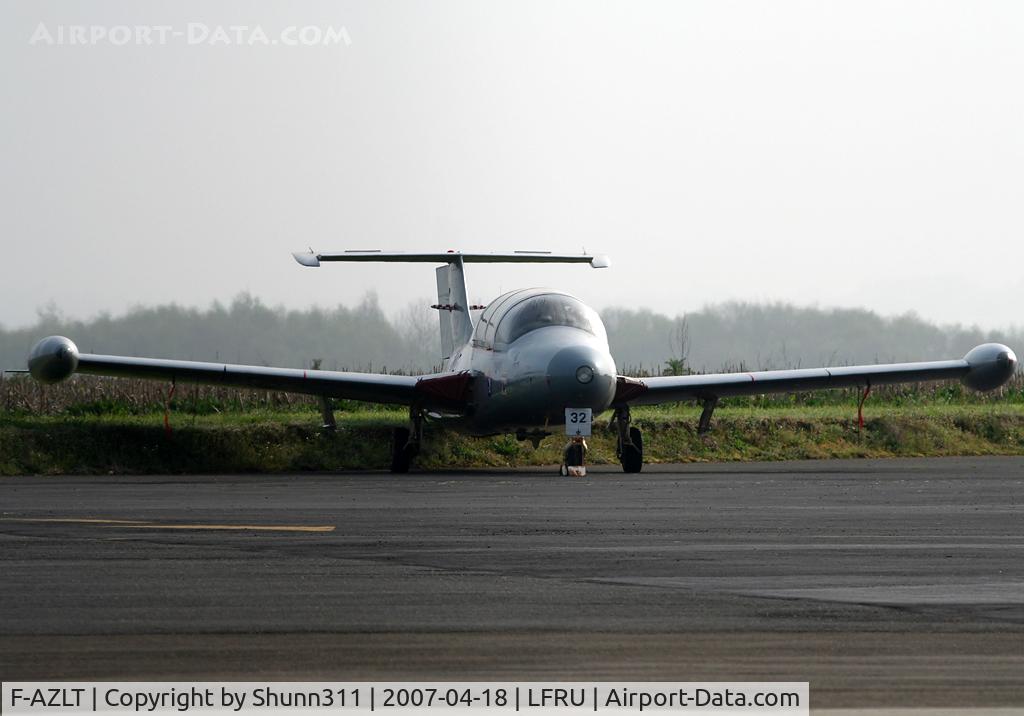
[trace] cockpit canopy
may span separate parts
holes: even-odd
[[[537,329],[549,326],[566,326],[586,331],[606,343],[607,337],[602,323],[596,312],[577,299],[569,295],[548,289],[525,289],[500,296],[480,316],[474,338],[475,344],[493,347],[497,344],[508,344]]]

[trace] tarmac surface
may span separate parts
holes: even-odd
[[[948,458],[667,466],[649,466],[638,476],[600,468],[577,480],[537,470],[391,474],[363,473],[268,476],[26,477],[0,479],[0,676],[4,679],[538,680],[809,680],[813,707],[1024,707],[1024,458]]]

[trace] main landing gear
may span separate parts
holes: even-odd
[[[393,430],[391,473],[407,473],[414,458],[418,455],[422,441],[423,425],[423,412],[414,406],[410,411],[411,428],[398,427]]]
[[[625,473],[640,473],[643,466],[643,448],[642,433],[638,428],[630,426],[630,413],[628,405],[614,409],[613,421],[616,426],[618,434],[617,445],[617,455]]]

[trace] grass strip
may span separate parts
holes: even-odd
[[[307,412],[256,411],[192,416],[171,414],[172,434],[164,432],[162,414],[63,416],[0,415],[0,475],[41,474],[151,474],[332,471],[358,469],[387,469],[389,459],[391,427],[405,424],[405,410],[338,413],[338,429],[334,434],[321,431],[314,416]],[[699,408],[674,406],[633,410],[634,424],[643,430],[647,462],[743,461],[833,458],[974,455],[1024,455],[1024,405],[933,405],[867,407],[865,429],[858,431],[855,409],[833,405],[774,408],[735,407],[718,409],[708,435],[695,434]],[[486,438],[465,437],[437,426],[428,426],[424,448],[415,465],[422,470],[559,464],[565,439],[558,434],[546,439],[538,450],[510,435]],[[607,428],[607,416],[595,425],[587,462],[591,464],[616,464],[614,432]]]

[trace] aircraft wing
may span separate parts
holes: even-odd
[[[41,340],[29,355],[29,370],[36,379],[45,383],[59,382],[74,373],[163,380],[187,383],[201,383],[309,394],[379,403],[410,405],[415,403],[448,408],[457,408],[464,405],[470,382],[469,373],[410,376],[267,367],[79,353],[74,343],[67,338],[54,336]]]
[[[644,405],[687,400],[704,400],[724,397],[851,387],[862,387],[941,380],[959,379],[975,390],[989,390],[1003,384],[1014,372],[1018,361],[1012,350],[1000,344],[991,343],[978,346],[961,359],[940,361],[875,365],[679,376],[666,376],[637,379],[620,376],[615,401],[617,405]]]

